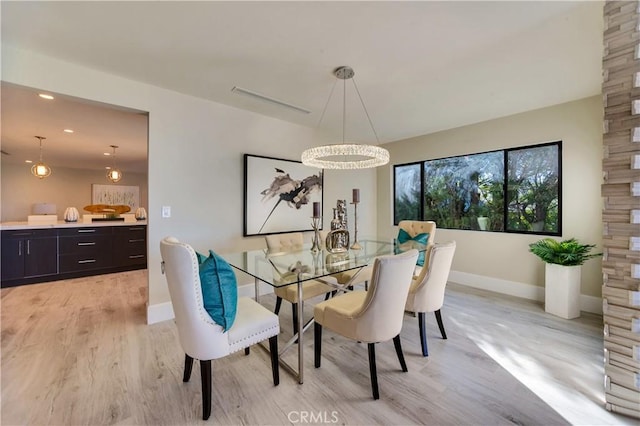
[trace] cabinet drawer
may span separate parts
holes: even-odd
[[[77,254],[67,254],[59,256],[59,266],[61,274],[62,273],[107,268],[111,266],[112,260],[110,254],[90,255],[92,254],[75,253]]]
[[[77,228],[66,228],[60,229],[58,235],[62,237],[69,236],[77,236],[100,235],[108,235],[112,234],[112,227],[79,227]]]
[[[25,239],[36,238],[57,237],[58,233],[57,229],[26,229],[24,230],[5,230],[1,232],[2,239]]]
[[[111,251],[112,243],[111,235],[90,235],[85,235],[70,237],[61,237],[59,240],[59,248],[60,254],[72,254],[76,253],[91,254],[95,253],[96,254],[103,252],[107,253]]]
[[[133,238],[146,238],[146,225],[132,225],[130,226],[119,226],[113,227],[113,232],[118,235],[123,234],[129,234]]]

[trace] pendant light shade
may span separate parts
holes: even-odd
[[[47,164],[43,162],[42,157],[42,140],[47,138],[40,136],[35,136],[39,141],[39,161],[31,167],[31,173],[35,176],[41,179],[48,177],[51,173],[51,168]]]
[[[346,80],[352,80],[356,91],[369,123],[378,143],[379,143],[378,137],[367,110],[361,97],[354,79],[355,72],[349,66],[342,66],[333,71],[336,78],[343,81],[343,116],[342,143],[316,147],[308,149],[303,152],[301,157],[302,163],[308,166],[326,169],[358,169],[371,168],[383,165],[389,163],[389,154],[387,150],[378,146],[345,142],[346,92]],[[322,115],[323,116],[332,95],[330,95]]]
[[[113,183],[115,183],[120,181],[122,177],[122,173],[116,166],[116,149],[119,147],[115,145],[110,145],[110,146],[113,150],[113,165],[109,170],[106,176]]]

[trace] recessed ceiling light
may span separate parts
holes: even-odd
[[[70,129],[64,129],[63,131],[67,133],[74,133],[74,130]]]
[[[55,99],[54,98],[53,96],[48,94],[40,93],[39,96],[40,97],[44,99],[51,100]]]
[[[112,154],[108,152],[104,152],[103,155],[108,156],[110,156]]]
[[[34,161],[30,160],[25,160],[25,163],[31,163]]]

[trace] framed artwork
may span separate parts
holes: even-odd
[[[319,202],[322,213],[323,189],[323,169],[312,168],[297,161],[245,154],[244,159],[244,236],[261,235],[290,232],[312,231],[313,202]]]
[[[123,205],[128,205],[133,213],[139,206],[139,186],[108,185],[98,184],[92,184],[92,204]]]

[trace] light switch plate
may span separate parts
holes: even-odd
[[[171,216],[171,207],[169,206],[162,206],[162,218],[170,218]]]

